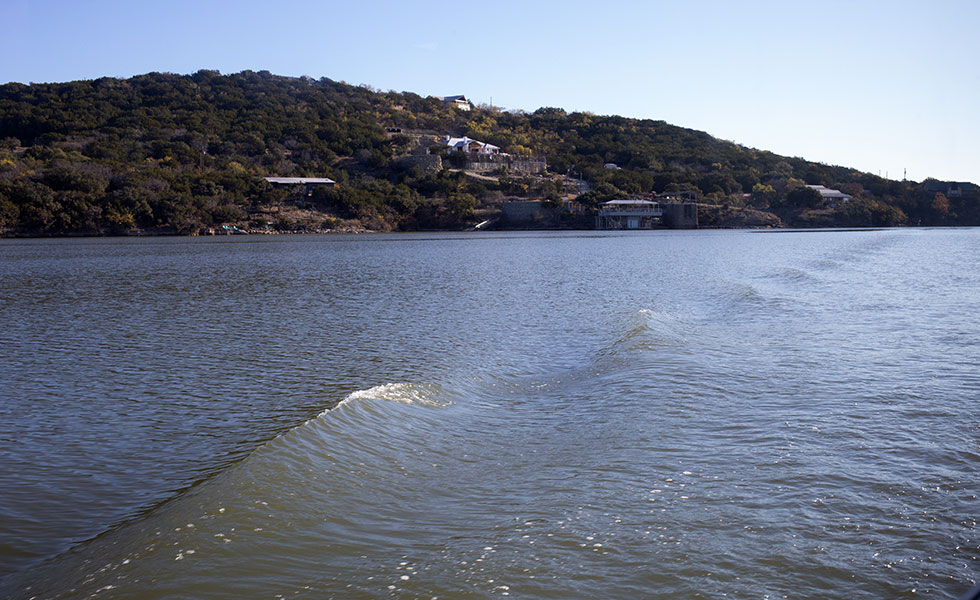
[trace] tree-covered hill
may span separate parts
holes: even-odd
[[[855,171],[751,149],[666,123],[543,108],[528,114],[478,106],[468,113],[409,92],[381,92],[326,79],[290,78],[249,71],[231,75],[203,70],[188,76],[152,73],[127,79],[106,78],[65,83],[0,86],[0,231],[10,234],[121,233],[134,230],[191,233],[233,222],[289,230],[298,226],[293,213],[280,209],[301,204],[307,221],[383,229],[463,227],[507,196],[556,200],[569,191],[567,175],[588,181],[591,189],[578,198],[587,209],[609,198],[669,191],[691,191],[703,202],[772,211],[792,225],[980,224],[980,201],[976,186],[961,186],[954,195],[937,182],[897,182]],[[493,177],[472,178],[456,169],[428,170],[396,160],[444,134],[463,135],[500,146],[505,153],[546,157],[551,175],[531,177],[499,172]],[[264,182],[263,176],[329,177],[339,184],[298,200]],[[854,195],[853,202],[832,209],[802,185],[821,184]],[[444,165],[461,166],[450,156]]]

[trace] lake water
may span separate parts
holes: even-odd
[[[842,598],[957,598],[977,580],[980,448],[980,229],[910,229],[848,232],[667,231],[627,233],[520,233],[147,239],[0,240],[0,595],[15,598]]]

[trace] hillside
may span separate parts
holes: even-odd
[[[543,108],[528,114],[478,106],[467,112],[409,92],[381,92],[326,79],[290,78],[249,71],[231,75],[201,70],[191,76],[155,73],[130,78],[27,85],[12,83],[0,86],[0,232],[9,235],[119,234],[128,232],[195,233],[226,227],[253,230],[396,229],[463,228],[493,214],[505,199],[540,199],[554,203],[575,196],[586,213],[604,200],[667,191],[691,191],[705,204],[770,212],[791,226],[980,225],[980,194],[976,186],[891,181],[843,167],[829,166],[749,148],[666,123]],[[403,158],[422,154],[446,134],[479,139],[517,157],[544,157],[547,173],[523,174],[501,169],[475,176],[457,168],[467,166],[461,157],[446,153],[438,169]],[[300,196],[266,183],[265,176],[328,177],[338,184]],[[803,185],[822,185],[848,193],[854,200],[832,208]]]

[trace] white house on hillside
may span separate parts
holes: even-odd
[[[451,150],[459,150],[465,153],[471,154],[492,155],[500,155],[500,148],[494,145],[471,139],[467,137],[458,138],[447,135],[443,143]]]
[[[853,197],[838,190],[826,188],[825,186],[819,185],[807,185],[806,187],[816,190],[821,196],[824,202],[829,206],[835,206],[839,203],[846,203],[852,200]]]
[[[472,107],[471,103],[466,99],[464,95],[454,95],[456,96],[436,97],[442,101],[444,105],[451,105],[463,111],[470,111]]]

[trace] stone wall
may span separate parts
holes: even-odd
[[[395,160],[393,164],[398,168],[407,170],[412,168],[418,166],[427,172],[439,172],[443,167],[442,160],[439,155],[432,155],[422,154],[420,155],[411,155],[401,157]]]
[[[536,174],[544,172],[547,168],[547,162],[542,158],[524,158],[509,156],[483,155],[467,156],[466,170],[477,172],[491,172],[501,167],[506,167],[510,173],[517,173]]]
[[[666,226],[673,229],[697,229],[699,225],[698,216],[698,205],[691,203],[670,203],[662,205],[663,217],[663,221]]]
[[[552,227],[557,225],[559,221],[556,211],[539,201],[511,201],[502,203],[501,208],[503,215],[503,225],[510,227]]]

